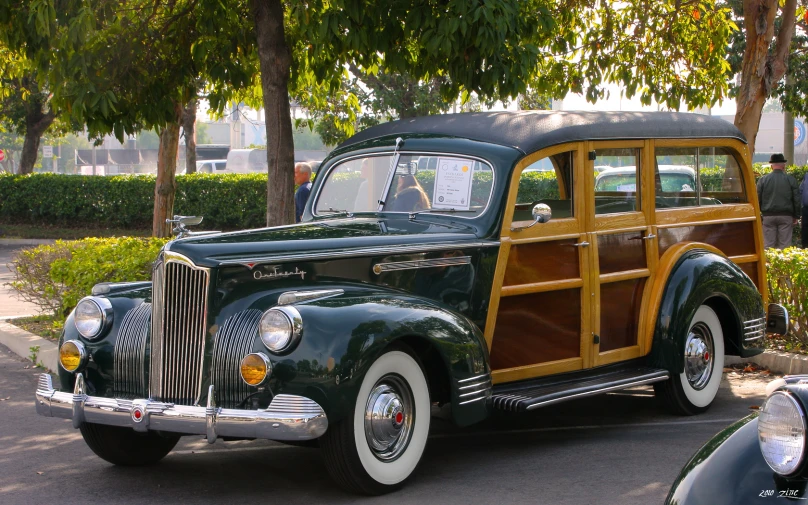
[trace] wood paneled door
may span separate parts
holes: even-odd
[[[587,241],[584,193],[584,143],[574,143],[549,148],[527,157],[513,173],[501,237],[502,241],[485,335],[489,345],[494,382],[499,383],[591,367],[590,324],[590,245]],[[532,225],[531,209],[537,204],[547,205],[552,210],[552,220]]]
[[[653,225],[654,180],[643,174],[643,167],[648,167],[650,149],[647,141],[626,142],[590,142],[587,147],[588,181],[594,181],[593,186],[586,188],[586,212],[590,225],[591,261],[592,337],[593,367],[642,356],[645,352],[642,331],[644,327],[643,308],[647,302],[657,262],[657,234]]]

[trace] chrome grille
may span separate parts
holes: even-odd
[[[251,352],[253,343],[258,336],[258,325],[263,312],[256,310],[247,310],[236,314],[225,321],[217,332],[213,346],[211,383],[216,386],[217,402],[218,406],[226,408],[239,408],[253,390],[241,379],[240,370],[240,363],[244,356]]]
[[[188,259],[175,253],[165,252],[165,256],[158,261],[153,274],[153,301],[150,391],[152,398],[181,405],[197,405],[201,396],[202,370],[206,332],[206,313],[209,270],[197,267]]]
[[[766,324],[765,318],[761,318],[752,320],[743,322],[744,330],[744,341],[748,342],[761,339],[765,336]]]
[[[149,329],[152,305],[148,303],[144,303],[128,311],[121,322],[121,328],[115,343],[113,357],[114,369],[113,392],[116,398],[130,399],[143,398],[147,395],[147,389],[145,369],[145,361],[146,345]]]

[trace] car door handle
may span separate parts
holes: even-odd
[[[650,240],[656,238],[656,236],[655,234],[651,234],[642,238],[642,240]]]
[[[575,247],[587,247],[590,245],[589,242],[585,241],[583,241],[579,243],[571,244],[571,245]]]

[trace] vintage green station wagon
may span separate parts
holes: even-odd
[[[316,440],[335,480],[348,490],[376,495],[400,487],[413,474],[427,443],[432,407],[449,404],[453,421],[462,427],[479,422],[498,410],[516,414],[576,398],[652,383],[676,414],[694,414],[706,410],[716,396],[725,355],[751,356],[761,352],[766,331],[784,332],[788,314],[778,305],[766,306],[765,265],[758,208],[748,146],[738,129],[720,119],[681,113],[492,112],[403,119],[365,130],[337,148],[321,167],[300,225],[228,233],[186,234],[167,244],[156,260],[151,281],[97,285],[68,318],[60,342],[60,388],[42,374],[35,398],[39,414],[72,419],[94,453],[120,466],[153,463],[165,456],[183,435],[204,435],[208,441],[261,438],[298,443]],[[596,186],[598,172],[620,177]],[[686,175],[684,183],[669,178],[674,172]]]

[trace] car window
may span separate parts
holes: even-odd
[[[487,208],[493,184],[493,172],[489,164],[459,156],[447,155],[426,157],[422,155],[400,155],[396,168],[391,167],[393,156],[376,156],[352,159],[339,164],[329,172],[321,188],[315,208],[315,214],[328,214],[329,209],[352,212],[376,212],[381,204],[384,212],[413,212],[431,209],[438,213],[442,210],[452,210],[465,211],[458,217],[471,217],[481,214]]]
[[[609,148],[607,149],[597,149],[594,166],[595,184],[595,214],[608,214],[640,210],[640,182],[638,177],[640,156],[640,150],[636,148]]]
[[[655,150],[655,176],[656,208],[672,208],[711,205],[720,205],[726,203],[742,203],[746,201],[739,166],[736,159],[727,149],[720,147],[662,147]],[[692,181],[684,180],[691,177]]]
[[[512,222],[527,221],[533,221],[532,210],[535,205],[541,203],[549,206],[552,213],[551,219],[556,219],[573,217],[574,213],[573,197],[572,193],[575,155],[574,151],[567,151],[536,161],[524,169],[520,176],[519,184],[513,218]]]

